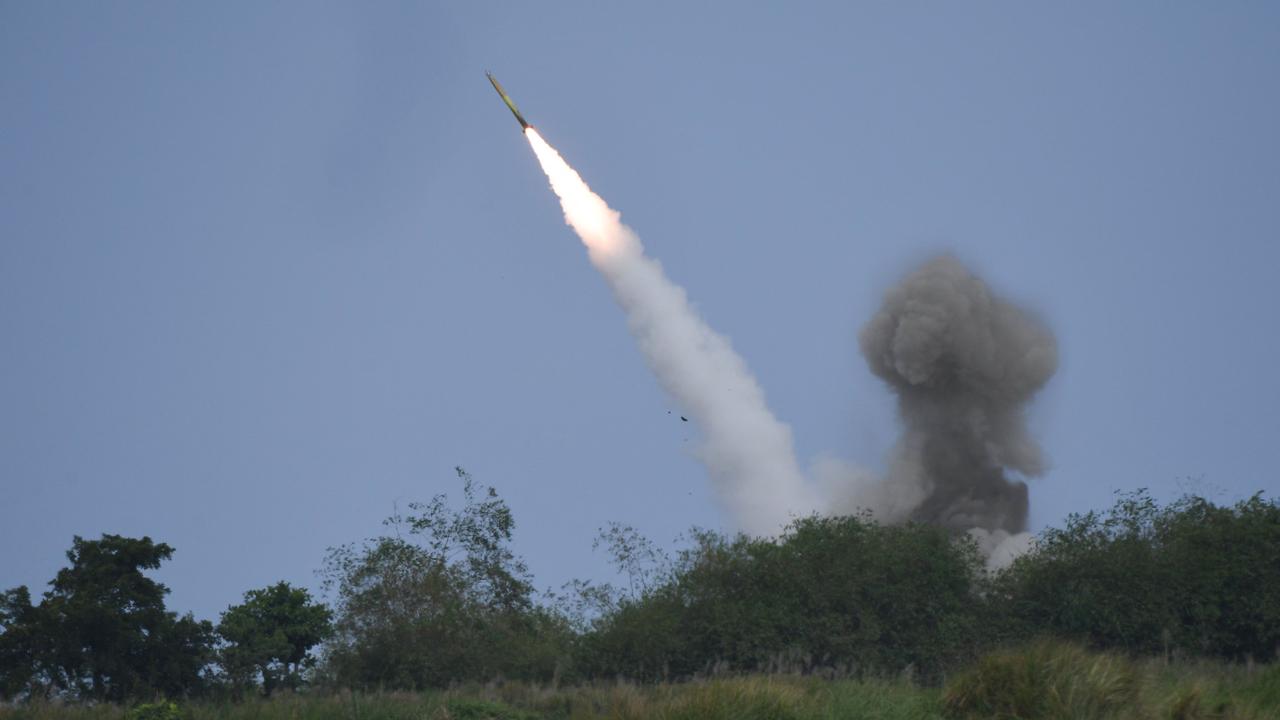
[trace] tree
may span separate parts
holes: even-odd
[[[627,587],[617,592],[621,598],[636,601],[647,595],[669,579],[672,568],[671,560],[663,550],[632,526],[616,522],[610,522],[607,530],[602,527],[593,543],[593,551],[604,547],[617,572],[627,578]]]
[[[284,581],[269,587],[245,592],[243,604],[230,606],[222,615],[217,631],[227,644],[221,651],[223,668],[234,678],[245,682],[250,674],[261,674],[264,695],[268,695],[279,686],[296,687],[300,683],[302,670],[315,662],[309,651],[329,635],[331,612],[324,604],[314,603],[305,588],[294,588]]]
[[[71,565],[59,571],[39,605],[33,606],[25,586],[5,592],[0,609],[0,688],[8,696],[26,690],[70,694],[87,699],[117,701],[159,693],[179,695],[197,691],[210,656],[214,630],[210,623],[166,611],[163,600],[169,589],[143,574],[171,557],[174,549],[163,543],[108,534],[95,541],[75,536],[67,557]]]
[[[548,679],[555,673],[568,630],[563,620],[534,606],[527,567],[510,549],[514,520],[509,508],[492,487],[480,489],[462,468],[455,469],[464,486],[462,507],[455,509],[442,493],[426,503],[411,503],[408,515],[394,514],[383,523],[394,532],[365,542],[331,549],[323,572],[326,590],[333,594],[336,612],[334,637],[327,650],[326,669],[335,682],[344,686],[402,688],[440,687],[464,680],[487,680],[497,676]]]
[[[33,685],[37,672],[37,659],[39,643],[36,608],[31,605],[29,589],[23,585],[0,594],[0,699],[38,693]]]
[[[801,518],[780,538],[727,537],[712,531],[694,530],[674,566],[649,576],[638,594],[622,596],[593,624],[583,644],[587,675],[621,676],[652,680],[688,677],[726,666],[736,671],[895,672],[908,668],[931,680],[975,652],[979,641],[979,560],[974,545],[937,528],[923,525],[883,526],[866,517]],[[613,552],[624,572],[629,561],[653,556],[624,532],[620,551]]]
[[[1178,652],[1234,659],[1274,659],[1280,652],[1280,506],[1258,495],[1229,507],[1217,506],[1202,497],[1188,496],[1162,507],[1142,491],[1122,494],[1110,510],[1069,516],[1064,527],[1045,530],[1032,553],[1018,559],[997,581],[993,601],[1007,607],[1018,632],[1025,635],[1047,633],[1088,643],[1094,647],[1122,649],[1134,653]]]

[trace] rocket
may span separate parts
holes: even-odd
[[[523,130],[531,127],[529,123],[524,119],[514,103],[496,79],[491,73],[486,72],[486,75],[497,92],[520,124]]]

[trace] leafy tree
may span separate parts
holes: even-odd
[[[1170,578],[1167,567],[1159,563],[1154,526],[1159,510],[1155,502],[1142,492],[1122,495],[1108,513],[1091,512],[1069,515],[1063,528],[1049,528],[1041,534],[1034,552],[1019,558],[997,583],[1000,591],[992,600],[1007,605],[1024,635],[1048,634],[1090,642],[1093,646],[1124,649],[1136,652],[1160,650],[1162,634],[1169,621]]]
[[[453,669],[461,668],[460,652],[466,647],[460,634],[466,603],[458,579],[448,568],[420,547],[397,538],[383,537],[358,549],[348,546],[332,550],[326,567],[327,581],[336,591],[337,611],[334,640],[329,650],[329,670],[343,686],[381,686],[405,688],[446,684]]]
[[[1219,507],[1200,497],[1185,497],[1159,516],[1157,526],[1162,560],[1170,569],[1171,642],[1190,653],[1234,659],[1251,658],[1262,660],[1280,660],[1280,505],[1256,495],[1231,507]]]
[[[579,633],[588,631],[605,617],[617,612],[621,606],[633,604],[641,601],[669,582],[673,568],[672,559],[661,549],[632,526],[612,521],[606,528],[600,528],[592,546],[593,550],[604,548],[618,575],[626,580],[626,585],[620,587],[611,582],[597,582],[575,579],[564,584],[559,592],[547,592],[546,597],[560,616]]]
[[[623,594],[628,600],[638,600],[651,592],[670,578],[672,563],[668,555],[632,526],[611,521],[606,529],[601,527],[592,549],[605,548],[614,566],[627,580],[627,586]]]
[[[625,597],[596,622],[584,643],[584,664],[594,675],[624,675],[647,679],[680,678],[728,667],[736,671],[895,672],[909,667],[930,678],[974,652],[980,641],[979,561],[973,544],[953,538],[943,530],[922,525],[882,526],[865,517],[810,518],[795,522],[781,538],[728,537],[709,531],[693,531],[690,544],[662,581],[635,597]]]
[[[527,568],[509,547],[515,523],[509,509],[493,488],[480,489],[462,468],[455,469],[463,484],[463,505],[455,510],[442,493],[426,503],[412,503],[408,515],[395,514],[384,522],[393,532],[361,544],[331,549],[322,573],[335,601],[335,635],[327,650],[326,671],[333,681],[343,686],[412,688],[444,686],[462,680],[486,680],[496,676],[550,679],[561,666],[569,628],[561,618],[534,606]]]
[[[324,639],[330,632],[331,611],[322,604],[312,602],[309,592],[304,588],[294,588],[283,581],[272,586],[246,592],[242,604],[231,606],[222,615],[217,631],[227,644],[220,653],[222,664],[229,675],[243,683],[251,675],[261,675],[264,694],[269,695],[278,686],[297,687],[300,683],[302,670],[315,662],[309,651]]]
[[[37,673],[37,659],[40,654],[40,636],[36,611],[32,605],[28,588],[23,585],[0,594],[0,697],[6,698],[40,693],[34,684]]]
[[[1050,634],[1135,653],[1176,653],[1271,660],[1280,652],[1280,506],[1256,496],[1230,507],[1219,507],[1201,497],[1187,496],[1162,508],[1143,491],[1121,495],[1111,510],[1070,516],[1064,527],[1045,530],[1034,552],[1017,560],[996,582],[992,602],[1006,606],[1019,635]]]
[[[33,606],[25,586],[5,592],[1,613],[0,670],[6,695],[41,688],[43,693],[68,693],[87,699],[117,701],[159,693],[179,696],[199,689],[203,671],[211,656],[213,633],[210,623],[166,611],[163,601],[168,589],[143,574],[171,557],[173,549],[164,543],[105,534],[100,540],[85,540],[77,535],[67,556],[71,566],[59,571],[39,605]]]

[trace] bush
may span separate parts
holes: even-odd
[[[1201,497],[1186,497],[1162,508],[1142,491],[1122,496],[1109,512],[1069,516],[1065,528],[1045,530],[1034,552],[1017,560],[997,581],[992,608],[1007,616],[1020,636],[1047,634],[1075,640],[1103,649],[1121,649],[1134,654],[1174,654],[1268,661],[1280,650],[1280,506],[1257,496],[1230,507],[1216,506]]]
[[[142,703],[125,713],[124,720],[182,720],[182,714],[177,704],[172,702]]]
[[[921,525],[884,526],[864,517],[812,518],[797,521],[780,539],[761,539],[700,532],[663,584],[605,614],[585,639],[582,667],[593,676],[624,676],[646,680],[687,678],[724,672],[810,672],[836,676],[895,674],[907,670],[928,681],[940,678],[947,668],[973,655],[981,640],[980,562],[972,545],[953,538],[943,529]]]
[[[426,503],[410,503],[410,515],[394,515],[385,521],[395,532],[365,542],[331,549],[323,572],[327,589],[335,596],[334,634],[327,646],[323,674],[328,682],[339,687],[405,689],[446,686],[465,681],[486,681],[495,677],[547,681],[554,677],[567,651],[569,631],[559,617],[534,606],[528,568],[510,547],[515,522],[508,507],[493,488],[479,488],[460,467],[456,470],[463,483],[463,504],[454,509],[443,494]]]
[[[961,675],[948,685],[943,699],[947,717],[996,719],[1042,718],[1046,720],[1082,720],[1135,717],[1135,710],[1140,704],[1141,676],[1132,661],[1117,655],[1089,653],[1080,646],[1046,641],[1021,650],[996,652],[980,659],[975,667]]]

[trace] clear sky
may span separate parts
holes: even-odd
[[[245,591],[282,579],[313,586],[326,547],[373,535],[396,505],[459,489],[451,468],[460,464],[511,502],[519,547],[543,588],[603,571],[590,542],[598,526],[617,519],[666,542],[691,525],[726,527],[692,448],[698,437],[650,377],[603,282],[589,265],[523,138],[482,74],[492,69],[527,116],[637,232],[714,328],[729,336],[758,377],[776,414],[792,426],[802,462],[828,453],[878,468],[898,431],[891,395],[865,368],[855,336],[888,287],[932,253],[953,252],[999,291],[1042,314],[1059,337],[1062,367],[1033,407],[1032,423],[1054,466],[1031,484],[1033,527],[1060,522],[1069,512],[1109,506],[1114,490],[1147,487],[1163,499],[1191,489],[1225,501],[1280,488],[1273,462],[1280,423],[1280,80],[1280,4],[1252,3],[739,3],[49,3],[0,1],[0,589],[50,580],[75,534],[148,534],[177,548],[160,577],[172,587],[171,607],[213,619]]]

